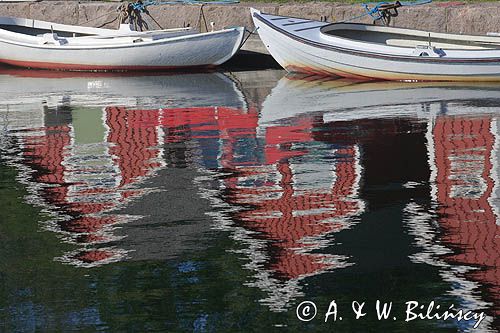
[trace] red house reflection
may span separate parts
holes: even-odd
[[[310,157],[307,149],[314,140],[312,134],[315,119],[310,117],[298,118],[287,124],[260,126],[258,111],[254,108],[244,110],[227,107],[203,107],[138,110],[116,107],[107,107],[100,116],[105,133],[102,138],[91,144],[79,142],[74,111],[67,110],[66,118],[59,115],[34,134],[23,136],[24,159],[36,172],[31,175],[33,182],[42,186],[38,193],[45,203],[64,217],[51,227],[69,241],[84,246],[78,250],[67,254],[61,260],[79,266],[94,266],[122,259],[127,252],[108,245],[117,240],[112,229],[134,217],[111,213],[113,210],[146,193],[148,189],[137,186],[165,165],[164,150],[171,143],[192,141],[191,162],[227,172],[220,180],[223,201],[234,209],[231,218],[234,222],[232,231],[244,230],[247,235],[243,242],[252,243],[263,264],[255,262],[258,267],[256,285],[271,293],[277,290],[287,290],[289,297],[296,297],[301,291],[296,281],[306,277],[349,265],[345,256],[320,253],[320,249],[328,245],[327,236],[348,228],[353,224],[352,217],[363,211],[363,205],[357,194],[360,178],[359,150],[355,144],[336,145],[326,144],[318,146],[321,155]],[[275,304],[276,310],[283,305]]]
[[[242,118],[240,124],[234,119],[234,128],[221,136],[221,165],[226,173],[221,180],[221,200],[230,207],[231,226],[222,228],[233,232],[233,237],[245,244],[244,255],[251,261],[245,266],[255,271],[255,281],[249,283],[267,292],[269,296],[262,301],[278,312],[284,310],[291,300],[301,295],[300,279],[349,265],[345,256],[320,253],[314,253],[330,243],[327,236],[348,228],[355,222],[352,218],[363,211],[363,203],[357,196],[361,171],[358,148],[355,144],[333,147],[317,146],[325,150],[325,154],[309,158],[308,148],[314,139],[312,133],[316,120],[311,117],[297,118],[284,125],[257,126],[257,114],[249,114],[248,119]]]
[[[474,269],[467,271],[466,278],[488,288],[486,295],[487,301],[492,302],[498,316],[500,303],[500,237],[500,228],[496,211],[498,204],[495,191],[498,180],[497,168],[498,160],[496,143],[498,139],[494,120],[490,117],[480,117],[474,118],[444,116],[436,118],[432,128],[432,154],[434,158],[434,166],[435,198],[438,204],[439,224],[443,231],[442,242],[454,252],[443,258],[452,265],[463,265]]]
[[[32,176],[32,181],[42,186],[39,193],[45,204],[51,206],[62,217],[62,221],[56,223],[56,230],[64,235],[67,240],[86,246],[85,248],[71,253],[62,260],[78,265],[89,266],[119,260],[124,256],[124,251],[112,248],[102,249],[90,247],[116,240],[112,233],[113,226],[126,221],[128,217],[115,214],[108,214],[110,210],[117,208],[131,198],[145,193],[145,189],[136,189],[132,185],[163,165],[157,159],[160,155],[158,130],[154,127],[142,126],[147,122],[158,118],[158,111],[153,111],[140,113],[116,108],[108,108],[103,111],[103,121],[107,129],[105,136],[99,144],[107,143],[109,148],[102,151],[85,152],[85,145],[75,143],[74,127],[71,122],[46,126],[35,134],[22,137],[25,161],[37,171]]]
[[[227,107],[199,107],[144,110],[132,110],[120,107],[107,107],[102,112],[101,120],[105,131],[104,137],[93,144],[82,144],[77,142],[71,110],[65,110],[66,117],[59,114],[53,120],[48,120],[44,127],[30,132],[35,134],[21,136],[24,162],[36,171],[30,175],[32,181],[43,206],[49,207],[59,215],[58,221],[49,228],[62,234],[66,241],[83,245],[82,249],[66,254],[61,260],[75,265],[91,267],[123,259],[127,252],[113,247],[104,247],[109,243],[118,239],[113,233],[113,227],[136,217],[114,214],[111,211],[124,205],[133,198],[141,196],[148,192],[147,188],[137,186],[145,179],[154,175],[156,171],[165,166],[163,155],[163,144],[191,139],[204,140],[214,139],[218,140],[223,139],[231,140],[242,136],[254,136],[257,125],[257,113],[255,109],[248,111]]]
[[[250,244],[255,252],[247,257],[253,261],[257,252],[260,259],[256,259],[256,285],[270,294],[269,304],[276,309],[281,309],[286,303],[286,299],[300,295],[299,279],[349,265],[345,256],[315,253],[328,244],[327,236],[352,226],[352,217],[363,211],[363,205],[357,194],[360,178],[359,151],[355,144],[318,148],[325,149],[326,156],[320,155],[310,159],[305,145],[314,141],[311,132],[314,126],[314,118],[299,118],[285,125],[258,126],[258,111],[254,108],[244,110],[227,107],[174,108],[147,110],[130,110],[126,108],[108,107],[102,111],[102,121],[106,131],[96,150],[92,145],[78,143],[74,121],[49,123],[36,134],[22,137],[25,161],[38,171],[32,174],[32,182],[43,185],[39,193],[44,202],[66,218],[56,223],[53,229],[72,242],[84,247],[65,255],[61,260],[75,265],[94,266],[122,259],[127,252],[107,245],[117,239],[112,230],[118,224],[127,222],[131,217],[110,212],[125,204],[132,198],[144,195],[148,190],[136,186],[165,166],[164,149],[171,143],[193,141],[192,163],[200,163],[206,167],[224,171],[229,175],[221,178],[222,200],[234,210],[231,217],[235,224],[231,229],[236,235],[241,229],[249,236],[242,240]],[[281,304],[272,294],[280,290],[288,295]]]

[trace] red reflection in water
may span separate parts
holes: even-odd
[[[33,175],[33,182],[47,185],[39,192],[46,202],[71,218],[58,223],[61,232],[70,235],[74,242],[85,245],[96,243],[104,243],[114,240],[110,227],[126,219],[120,215],[106,213],[133,198],[143,194],[144,190],[131,188],[130,185],[151,174],[162,165],[157,160],[160,153],[158,131],[151,123],[158,122],[158,111],[137,112],[116,108],[105,108],[102,119],[108,129],[102,143],[110,143],[110,148],[91,157],[98,165],[85,162],[85,156],[78,152],[78,143],[74,142],[71,124],[45,126],[38,135],[23,137],[25,151],[24,155],[29,164],[39,171]],[[77,252],[65,260],[77,265],[104,262],[119,255],[121,251],[110,249],[104,251],[97,250]]]
[[[248,241],[263,239],[270,242],[274,248],[272,252],[266,253],[269,272],[283,279],[298,279],[334,268],[336,264],[329,255],[313,254],[309,252],[319,248],[326,235],[346,228],[350,225],[345,218],[359,213],[363,209],[359,199],[355,198],[359,180],[359,160],[355,157],[357,148],[353,145],[336,149],[335,154],[337,159],[329,177],[331,186],[325,184],[323,188],[307,190],[294,183],[294,172],[291,166],[291,159],[308,154],[306,149],[295,149],[294,145],[314,141],[311,133],[314,123],[312,118],[301,118],[285,125],[273,125],[265,128],[264,133],[258,134],[258,111],[252,108],[245,112],[233,109],[220,108],[188,109],[162,109],[161,123],[164,127],[166,142],[177,142],[189,139],[202,141],[213,138],[220,140],[217,153],[205,154],[205,159],[213,158],[232,175],[223,177],[224,200],[231,205],[244,209],[232,216],[238,226],[250,231],[256,232]],[[276,174],[277,179],[258,180],[248,185],[241,185],[248,177],[256,179],[266,177],[270,173]],[[345,265],[336,263],[338,267]]]
[[[227,182],[228,187],[231,191],[229,197],[230,202],[252,207],[237,214],[236,218],[242,221],[244,226],[249,229],[258,232],[259,237],[273,241],[277,253],[270,268],[280,276],[289,279],[294,279],[309,275],[316,274],[334,267],[325,255],[304,253],[318,248],[325,235],[345,229],[349,224],[343,218],[359,213],[361,209],[360,201],[352,198],[356,191],[359,179],[356,173],[355,156],[354,148],[350,147],[337,152],[351,157],[337,163],[332,178],[336,180],[329,189],[326,183],[324,188],[310,190],[294,189],[294,174],[289,161],[281,159],[275,165],[280,177],[275,183],[269,183],[257,188],[235,186],[235,178]],[[273,154],[271,161],[279,154]],[[289,154],[282,154],[288,158]],[[243,172],[242,177],[247,176]],[[301,153],[295,152],[296,156]]]
[[[154,170],[162,166],[155,160],[160,153],[158,129],[159,117],[159,110],[128,110],[123,108],[109,107],[106,110],[106,122],[110,129],[107,138],[107,142],[114,143],[110,150],[110,154],[115,158],[120,170],[121,181],[118,188],[133,183],[137,178],[146,176]]]
[[[499,285],[500,277],[500,228],[491,201],[497,175],[493,175],[493,165],[498,162],[495,152],[495,135],[492,131],[493,126],[491,117],[477,118],[445,117],[438,117],[432,130],[436,171],[437,198],[439,205],[439,223],[444,232],[443,240],[445,244],[454,250],[455,254],[447,256],[446,260],[453,264],[461,264],[480,268],[466,275],[489,289],[488,293],[495,305],[496,314],[499,314],[500,298],[500,289]]]
[[[264,265],[267,272],[281,281],[275,280],[275,289],[286,288],[287,281],[293,282],[304,277],[319,274],[330,269],[346,266],[343,257],[311,252],[325,245],[326,236],[349,227],[353,222],[345,219],[361,212],[363,208],[361,201],[356,196],[360,178],[360,168],[356,145],[350,145],[335,149],[335,161],[328,162],[332,166],[321,171],[328,181],[313,189],[308,189],[296,181],[294,168],[302,163],[297,158],[308,154],[307,149],[297,146],[314,140],[311,131],[314,126],[314,118],[303,117],[285,125],[275,125],[267,127],[262,135],[264,141],[255,146],[255,154],[265,157],[257,163],[251,164],[238,161],[234,156],[235,148],[231,145],[238,140],[234,137],[223,144],[224,155],[221,162],[226,169],[233,170],[232,176],[224,177],[224,200],[231,205],[243,208],[232,216],[237,226],[253,233],[246,241],[265,240],[269,252],[260,252],[266,258]],[[269,279],[255,283],[264,289],[268,289]],[[248,126],[243,133],[256,132]],[[253,123],[246,121],[239,125],[240,127]],[[325,162],[315,161],[320,164]]]
[[[73,259],[78,260],[85,263],[93,263],[102,261],[107,260],[111,258],[115,255],[115,253],[111,251],[95,250],[91,250],[93,251],[82,251],[77,254],[73,255]]]
[[[98,156],[91,156],[107,166],[103,167],[78,163],[85,160],[85,155],[78,151],[78,143],[74,142],[71,124],[61,124],[43,127],[36,135],[22,137],[26,162],[38,171],[32,175],[32,182],[45,185],[39,193],[47,204],[59,211],[70,216],[67,220],[57,223],[60,232],[70,235],[73,241],[85,245],[108,242],[114,240],[111,227],[116,224],[125,222],[126,217],[116,214],[110,214],[109,211],[123,205],[132,198],[142,195],[146,192],[133,186],[150,176],[165,164],[162,158],[163,143],[184,140],[183,134],[193,131],[207,135],[195,135],[198,140],[211,137],[231,139],[235,135],[254,135],[257,124],[257,113],[254,108],[248,112],[228,107],[202,107],[144,110],[132,110],[116,107],[108,107],[103,112],[103,124],[108,130],[101,144],[109,144],[107,149]],[[84,264],[96,264],[110,262],[110,258],[119,256],[123,251],[108,249],[99,252],[84,250],[68,255],[64,260],[77,265]],[[163,126],[168,129],[168,136],[163,136]]]
[[[302,188],[295,180],[294,164],[300,165],[298,158],[309,153],[306,149],[294,146],[314,141],[311,133],[314,123],[312,118],[300,118],[292,123],[266,127],[263,134],[258,134],[258,111],[253,108],[244,111],[227,107],[177,108],[146,110],[130,110],[125,108],[107,107],[102,118],[108,130],[102,142],[110,144],[98,159],[112,165],[105,169],[89,165],[76,165],[85,157],[78,155],[70,124],[43,127],[41,135],[24,138],[25,156],[40,172],[34,175],[34,182],[57,186],[43,188],[42,194],[47,202],[73,217],[58,224],[61,231],[70,234],[73,240],[81,244],[106,243],[113,239],[111,226],[123,222],[123,217],[108,212],[134,197],[143,195],[144,191],[130,186],[150,176],[164,165],[162,159],[163,144],[193,139],[200,143],[211,138],[221,142],[216,147],[200,148],[217,150],[202,157],[206,161],[212,159],[226,170],[232,170],[233,174],[222,181],[229,194],[223,198],[227,203],[244,209],[234,216],[240,227],[255,232],[255,239],[264,239],[272,245],[273,251],[266,253],[269,273],[284,279],[298,279],[344,265],[330,255],[311,253],[321,247],[326,235],[345,229],[350,225],[345,219],[360,212],[362,208],[359,199],[355,198],[359,180],[359,162],[355,144],[334,148],[334,160],[328,170],[322,171],[330,181],[313,189]],[[95,255],[83,250],[66,259],[82,263],[109,261],[111,249]],[[271,173],[275,178],[245,186],[239,184],[247,177],[261,177]],[[104,177],[108,182],[95,182],[95,178]]]

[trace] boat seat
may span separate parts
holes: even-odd
[[[417,40],[395,39],[387,39],[386,44],[390,46],[407,47],[415,48],[420,45],[424,45],[428,44],[428,41],[422,40]],[[472,50],[491,49],[491,48],[479,46],[454,44],[448,43],[432,42],[431,38],[431,45],[436,48],[451,49],[463,49]]]

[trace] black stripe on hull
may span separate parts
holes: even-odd
[[[282,24],[282,26],[287,26],[296,25],[310,23],[315,21],[308,20],[304,20],[306,21],[299,22],[295,22]]]

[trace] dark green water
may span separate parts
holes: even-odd
[[[4,70],[0,82],[0,332],[62,331],[259,332],[496,332],[499,303],[499,145],[500,85],[364,83],[306,77],[284,77],[281,71],[145,76],[78,75]],[[426,306],[433,301],[446,311],[452,303],[456,309],[470,310],[487,316],[475,330],[475,320],[406,320],[406,303],[414,300]],[[315,302],[317,317],[307,322],[297,319],[296,308],[303,301]],[[376,318],[375,301],[394,303],[388,320]],[[353,301],[364,302],[365,316],[356,320],[351,307]],[[339,318],[324,320],[331,300],[337,302]]]

